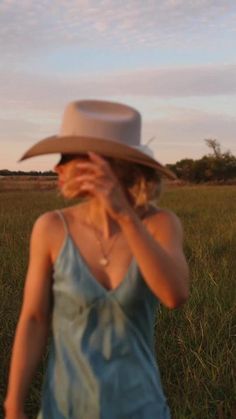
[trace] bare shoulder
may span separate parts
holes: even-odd
[[[181,224],[179,217],[172,211],[166,208],[161,208],[153,205],[151,206],[150,206],[147,212],[145,219],[146,222],[150,224],[154,224],[158,222],[158,223],[162,221],[175,222],[173,223]]]
[[[56,211],[49,211],[42,214],[35,220],[32,231],[31,236],[31,242],[35,241],[38,245],[43,244],[45,251],[49,256],[52,261],[52,255],[55,241],[58,236],[63,235],[63,227],[60,219]]]
[[[42,234],[45,230],[54,223],[55,223],[58,216],[55,211],[49,211],[40,215],[35,221],[33,227],[33,229],[37,229],[39,233],[40,231]]]
[[[45,263],[50,264],[51,254],[51,233],[54,229],[52,228],[56,221],[56,214],[53,213],[53,211],[49,211],[40,215],[35,221],[32,229],[30,241],[30,260],[34,260],[38,259],[39,260],[41,256]]]
[[[57,212],[57,210],[53,210],[44,213],[39,216],[35,221],[33,229],[37,230],[38,234],[44,235],[44,234],[49,238],[51,234],[58,231],[56,231],[61,224],[61,220]],[[68,210],[63,208],[63,209],[59,210],[61,211],[68,214],[69,212]]]
[[[145,223],[147,227],[152,234],[157,237],[171,235],[174,239],[174,237],[181,242],[183,241],[183,229],[181,221],[177,215],[171,210],[165,208],[161,208],[153,207],[150,215],[145,218]]]
[[[40,216],[35,222],[34,229],[37,230],[36,235],[40,236],[42,242],[44,242],[47,249],[50,254],[51,263],[54,264],[56,260],[62,245],[63,241],[65,237],[65,228],[63,224],[62,220],[57,211],[61,212],[65,221],[67,228],[73,228],[73,223],[79,221],[80,216],[74,207],[66,207],[59,210],[48,211]]]

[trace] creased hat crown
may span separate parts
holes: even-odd
[[[89,137],[93,137],[96,133],[96,138],[111,140],[120,142],[129,146],[139,146],[141,137],[141,116],[138,111],[126,105],[112,102],[89,100],[71,102],[66,108],[64,114],[59,136],[68,137],[72,136]]]

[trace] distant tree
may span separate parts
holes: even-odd
[[[7,169],[2,169],[4,170],[0,170],[0,175],[4,176],[8,176],[12,174],[12,172],[11,171]]]
[[[51,171],[47,171],[43,172],[39,171],[11,171],[7,169],[3,169],[1,170],[0,171],[0,175],[5,176],[25,176],[25,175],[32,176],[57,176],[55,172]]]
[[[218,140],[214,139],[205,139],[207,145],[213,150],[213,154],[208,155],[209,161],[209,168],[212,172],[214,180],[220,180],[224,181],[228,179],[236,178],[236,157],[228,150],[222,153],[220,144]]]
[[[212,181],[222,181],[224,182],[232,179],[236,179],[236,158],[230,151],[222,152],[220,144],[217,139],[205,139],[207,146],[212,149],[213,153],[205,155],[201,158],[196,160],[188,159],[183,159],[178,161],[174,164],[168,166],[179,178],[191,182],[198,183]]]
[[[175,164],[169,164],[168,167],[176,174],[178,178],[186,180],[191,182],[191,181],[195,180],[193,178],[193,169],[194,161],[195,160],[186,158],[176,162]]]
[[[214,154],[216,158],[220,158],[222,154],[221,153],[221,147],[219,141],[216,139],[205,139],[205,141],[208,147],[212,149]]]

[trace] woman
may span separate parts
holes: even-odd
[[[83,202],[57,211],[47,212],[36,220],[31,236],[30,259],[26,279],[23,304],[14,342],[8,389],[5,403],[6,419],[25,418],[24,403],[34,372],[44,352],[52,323],[52,338],[46,374],[44,378],[41,406],[37,419],[168,419],[170,415],[154,356],[153,325],[158,300],[168,308],[175,308],[185,302],[188,296],[188,270],[182,247],[183,236],[180,221],[172,212],[155,207],[150,203],[160,188],[160,174],[173,179],[174,175],[147,153],[140,144],[141,117],[136,110],[125,105],[110,102],[89,100],[71,103],[66,109],[60,135],[42,140],[25,153],[21,160],[37,155],[60,152],[62,156],[55,169],[58,174],[62,194],[68,198],[81,198]]]

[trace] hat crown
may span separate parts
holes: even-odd
[[[94,137],[114,141],[122,143],[131,146],[139,146],[141,141],[141,114],[135,109],[123,104],[105,101],[91,100],[82,100],[69,103],[65,110],[59,136],[67,137],[75,136],[84,137]]]

